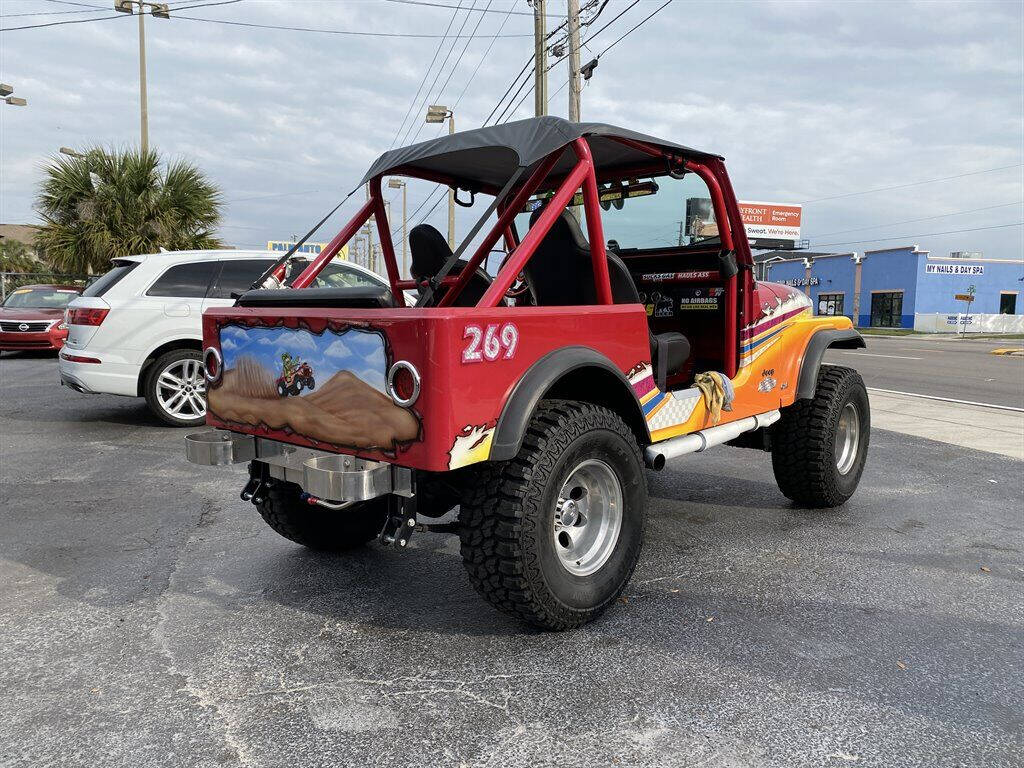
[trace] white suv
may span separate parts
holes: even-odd
[[[235,294],[247,290],[281,254],[257,251],[220,250],[170,252],[113,259],[113,268],[85,289],[83,295],[69,303],[67,313],[68,337],[59,359],[61,383],[83,393],[105,393],[145,398],[153,413],[171,426],[195,426],[205,422],[205,379],[201,360],[202,314],[207,307],[232,306]],[[356,264],[334,261],[317,277],[314,287],[365,286],[388,286],[384,279]],[[285,281],[295,276],[310,262],[306,256],[291,262]]]

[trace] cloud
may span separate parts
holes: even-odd
[[[706,2],[673,4],[606,54],[582,93],[584,119],[617,123],[725,155],[734,187],[742,198],[794,202],[1022,162],[1021,3],[964,3]],[[351,188],[371,161],[397,138],[399,143],[434,137],[446,127],[424,124],[419,102],[409,105],[436,50],[443,61],[450,47],[428,39],[385,40],[236,27],[177,18],[147,23],[150,142],[169,156],[195,160],[223,189],[228,202],[222,235],[232,245],[253,247],[302,233]],[[124,145],[138,142],[137,48],[135,26],[127,18],[3,34],[3,78],[30,102],[26,109],[4,109],[0,151],[0,221],[29,223],[42,161],[61,146]],[[811,235],[1021,200],[1021,175],[1018,169],[807,206],[804,226]],[[212,7],[203,16],[263,24],[442,34],[453,10],[375,3],[281,2]],[[529,37],[499,39],[455,109],[459,129],[480,125],[533,50]],[[452,105],[462,91],[503,16],[489,13],[447,86],[441,87],[463,47],[455,45],[442,78],[428,76],[421,101]],[[1019,228],[922,239],[919,244],[937,253],[964,247],[1004,256],[1019,256]],[[879,237],[1019,221],[1019,211],[1004,209],[877,232]],[[646,3],[628,12],[582,52],[588,59],[646,15]],[[410,210],[421,203],[431,187],[418,181],[408,185]],[[529,16],[511,16],[503,33],[531,33]],[[360,204],[356,194],[324,228],[333,229]],[[549,72],[549,91],[554,93],[566,79],[563,62]],[[552,114],[566,114],[565,88],[549,104]],[[457,228],[466,233],[474,216],[459,208]],[[445,209],[441,204],[428,221],[445,230]],[[33,11],[38,5],[8,0],[5,8]],[[528,117],[534,100],[528,96],[515,117]],[[612,3],[597,26],[617,13]]]

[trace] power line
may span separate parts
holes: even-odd
[[[1024,201],[1018,201],[1014,202],[943,214],[884,224],[839,231],[809,236],[807,237],[827,237],[835,235],[868,230],[904,224],[937,219],[978,212],[1016,205],[1024,205]]]
[[[433,2],[426,2],[423,0],[384,0],[387,2],[402,4],[422,6],[438,8],[456,8],[460,6]],[[534,17],[532,12],[518,11],[514,11],[514,6],[511,6],[506,15],[517,15]],[[482,13],[500,13],[504,12],[501,8],[490,11],[487,9],[478,9],[474,12]],[[549,18],[566,18],[561,14],[545,14]]]
[[[505,16],[477,64],[477,65],[457,99],[453,108],[459,104],[487,57],[491,50],[501,31],[504,27],[512,13],[511,7]]]
[[[596,56],[598,59],[616,45],[622,40],[640,27],[652,18],[658,13],[670,4],[674,0],[666,0],[666,2],[618,38],[609,45]]]
[[[635,0],[630,5],[589,36],[581,45],[581,47],[586,45],[631,9],[638,4],[640,0]],[[599,58],[612,47],[638,28],[673,1],[668,0],[665,3],[607,47],[596,57]],[[521,105],[534,90],[532,86],[515,105],[510,114],[509,119],[516,113]],[[548,97],[548,102],[568,84],[568,79],[553,93]],[[548,71],[568,57],[567,53],[548,67]],[[596,15],[589,23],[593,23],[597,19]]]
[[[439,101],[441,95],[450,82],[453,75],[458,68],[466,53],[470,44],[474,40],[484,18],[484,14],[481,14],[470,36],[466,41],[462,50],[458,58],[450,71],[446,80],[439,90],[438,95],[434,101]],[[494,1],[488,0],[487,5],[484,10],[486,11]],[[470,13],[475,9],[471,8]],[[452,109],[454,112],[454,104]]]
[[[1016,164],[1004,166],[950,176],[920,181],[865,190],[809,200],[801,204],[805,205],[817,202],[844,198],[883,191],[898,189],[956,179],[976,175],[984,174],[1014,168],[1018,168],[1024,166],[1024,162]]]
[[[527,70],[534,61],[535,55],[534,53],[527,61],[519,73],[515,76],[503,95],[499,99],[493,110],[483,122],[481,126],[486,126],[501,105],[504,100],[515,86],[519,79]]]
[[[0,18],[30,17],[30,16],[79,14],[86,13],[94,13],[98,10],[106,11],[108,9],[95,6],[90,6],[87,8],[83,8],[72,10],[40,12],[32,12],[5,14],[0,14]]]
[[[425,83],[442,48],[453,23],[458,14],[458,10],[456,10],[449,21],[441,41],[438,45],[430,64],[428,66],[413,98],[410,104],[406,114],[397,130],[395,135],[389,147],[389,150],[394,147],[403,128],[417,102],[421,91]]]
[[[288,26],[263,24],[197,17],[193,17],[177,15],[173,18],[235,26],[275,30],[317,33],[347,36],[386,38],[417,39],[440,39],[445,37],[434,34],[372,32]],[[501,36],[505,38],[517,38],[532,37],[532,34],[525,34],[514,33]]]
[[[469,12],[467,11],[457,34],[451,37],[451,44],[445,57],[435,74],[434,78],[424,94],[423,101],[420,103],[419,112],[422,112],[428,101],[431,92],[439,79],[442,72],[447,64],[468,21],[470,16]],[[407,129],[402,141],[404,143],[409,143],[408,137],[417,121],[414,116],[414,119]],[[417,131],[413,136],[412,142],[416,139],[422,130],[425,123],[419,120]],[[472,8],[476,6],[477,0],[473,0]],[[460,12],[456,9],[455,13],[456,15]]]
[[[600,28],[588,36],[581,44],[581,48],[584,47],[611,25],[634,7],[639,4],[640,0],[633,0],[633,2]],[[566,59],[568,55],[567,53],[548,66],[548,71]],[[587,23],[591,24],[597,19],[597,15]]]
[[[816,248],[831,246],[857,244],[878,242],[896,240],[909,240],[914,238],[936,236],[996,229],[1020,226],[1024,225],[1024,221],[1020,222],[973,228],[968,228],[941,232],[921,233],[881,238],[875,238],[858,241],[850,241],[815,244]]]
[[[86,19],[78,19],[62,21],[57,21],[17,27],[10,27],[0,28],[0,32],[32,29],[72,24],[77,24],[121,18],[127,18],[133,14],[117,13],[110,16],[97,17]],[[174,7],[170,7],[171,11],[232,4],[240,2],[243,0],[221,0],[218,2],[213,2]],[[191,18],[193,17],[176,16],[172,18]],[[207,20],[198,18],[195,20]]]

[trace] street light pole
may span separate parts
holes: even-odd
[[[455,131],[454,112],[445,106],[437,105],[430,105],[427,110],[426,123],[440,123],[449,120],[449,135],[453,135]],[[448,243],[450,248],[454,249],[455,245],[455,189],[450,186],[448,196]]]
[[[140,5],[140,11],[138,15],[139,29],[139,56],[140,78],[140,117],[141,151],[144,156],[148,151],[148,104],[146,74],[145,42],[144,13]]]
[[[142,154],[147,154],[149,145],[148,136],[148,108],[147,85],[147,72],[145,46],[145,33],[144,18],[147,6],[152,9],[152,14],[158,18],[170,18],[168,4],[147,2],[143,0],[115,0],[114,9],[119,12],[131,14],[135,12],[134,7],[138,5],[139,29],[139,60],[140,82],[140,122],[141,150]]]
[[[402,188],[402,277],[409,276],[407,260],[407,182],[396,178],[391,178],[388,182],[389,188],[395,189]]]

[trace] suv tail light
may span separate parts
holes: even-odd
[[[74,325],[95,326],[100,326],[110,309],[107,308],[77,308],[68,310],[68,315],[67,322]]]

